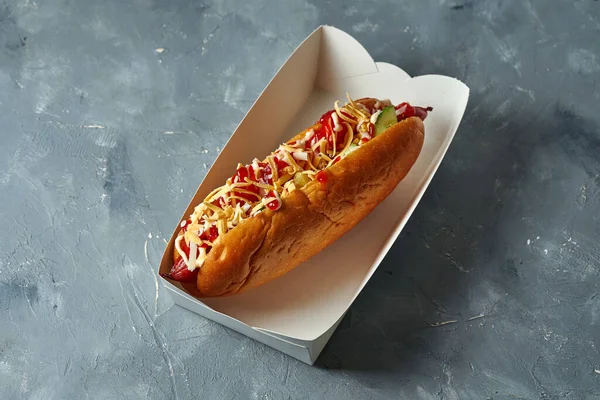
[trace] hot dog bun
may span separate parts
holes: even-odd
[[[420,154],[424,140],[424,126],[422,120],[416,117],[411,117],[395,124],[338,162],[324,169],[326,179],[312,181],[302,188],[283,195],[281,208],[276,211],[266,210],[243,221],[233,229],[218,237],[198,274],[196,283],[182,283],[192,295],[199,297],[229,296],[249,290],[281,276],[327,247],[342,236],[357,224],[391,193],[410,170]],[[181,256],[174,249],[174,262]],[[303,136],[304,131],[292,140]]]

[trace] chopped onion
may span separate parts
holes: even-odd
[[[294,152],[293,155],[297,160],[307,161],[308,160],[308,156],[307,153],[303,152]]]

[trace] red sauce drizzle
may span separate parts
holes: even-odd
[[[246,178],[252,181],[255,181],[254,172],[251,166],[245,166],[239,168],[233,176],[231,181],[234,183],[242,182],[246,182]],[[253,201],[257,200],[257,196],[248,193],[244,193],[236,191],[232,191],[233,194],[249,201]],[[254,193],[259,194],[259,188],[255,185],[249,185],[242,188],[247,191]],[[219,203],[224,203],[223,199],[219,198]]]
[[[268,208],[273,211],[277,210],[281,205],[280,201],[277,199],[275,195],[274,191],[269,191],[267,195],[269,197],[275,197],[273,200],[266,204],[267,208]]]
[[[323,185],[325,185],[327,182],[328,177],[325,171],[321,170],[315,175],[315,179]]]

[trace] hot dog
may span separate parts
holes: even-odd
[[[338,102],[312,126],[301,132],[261,161],[256,159],[249,165],[238,164],[235,174],[222,186],[212,191],[180,225],[173,252],[173,264],[169,273],[161,276],[180,282],[193,295],[199,297],[229,296],[254,288],[283,275],[336,241],[365,217],[389,195],[410,170],[420,154],[424,140],[424,120],[433,108],[415,107],[405,102],[393,107],[390,101],[367,98],[354,101],[348,96],[348,102],[342,106]]]

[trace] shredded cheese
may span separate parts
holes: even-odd
[[[223,192],[228,186],[229,185],[225,185],[225,187],[221,187],[217,188],[210,193],[206,198],[205,202],[201,203],[197,208],[201,206],[202,206],[206,207],[206,203],[211,201],[216,198],[220,197],[221,196],[216,197],[215,198],[216,194]]]
[[[293,176],[292,174],[285,174],[276,182],[276,186],[280,186],[289,181]]]
[[[327,141],[325,140],[323,140],[320,145],[320,152],[324,154],[321,154],[324,156],[326,151]]]
[[[250,203],[251,201],[249,199],[234,195],[232,195],[231,194],[230,199],[233,199],[245,202],[246,203]],[[260,198],[261,197],[257,194],[252,192],[248,192],[256,196],[258,198]],[[238,203],[237,205],[239,205]]]
[[[194,223],[190,223],[192,224],[189,224],[187,229],[188,231],[197,232],[201,230],[202,228],[202,226],[198,224]]]
[[[257,213],[263,208],[265,207],[265,204],[264,199],[254,207],[251,212],[251,215],[255,215]]]
[[[293,180],[290,180],[284,184],[284,190],[288,190],[286,191],[291,192],[296,188]]]
[[[351,99],[349,95],[347,93],[347,97],[348,99],[350,104],[345,106],[348,108],[352,107],[356,113],[358,113],[362,119],[368,119],[369,117],[365,111],[362,111],[358,109],[358,107],[355,102]]]
[[[292,153],[299,150],[298,145],[299,143],[295,144],[297,145],[283,144],[281,145],[278,151],[278,153],[282,150]]]
[[[201,247],[200,248],[200,253],[197,259],[196,263],[198,267],[201,267],[203,264],[207,254],[206,249],[207,248]]]
[[[275,187],[271,185],[264,183],[258,182],[254,182],[254,185],[260,188],[262,188],[268,191],[273,190],[275,190]]]
[[[312,145],[311,148],[313,152],[318,148],[320,147],[322,143],[326,143],[326,139],[325,138],[321,138],[321,139]]]
[[[337,116],[342,119],[346,122],[350,123],[350,124],[354,125],[358,122],[346,116],[342,113],[338,103],[340,102],[338,101],[337,100],[334,104],[334,107],[336,111]],[[350,113],[348,114],[352,115],[354,114]]]
[[[281,149],[283,150],[282,152],[285,156],[286,160],[285,161],[290,165],[293,167],[294,171],[301,171],[302,169],[296,162],[289,152],[285,149]]]
[[[346,141],[343,148],[340,152],[340,154],[344,154],[344,153],[348,148],[352,142],[353,136],[354,135],[346,134]],[[349,124],[346,123],[348,129],[348,133],[352,131],[349,125]]]
[[[197,245],[201,244],[201,241],[199,237],[195,234],[189,231],[186,231],[184,235],[184,237],[187,243],[193,242],[197,244]]]
[[[272,156],[269,156],[267,159],[272,172],[272,179],[273,181],[277,181],[278,177],[278,169]]]
[[[283,205],[281,197],[298,189],[294,181],[294,175],[299,174],[305,175],[311,182],[317,173],[350,153],[350,145],[360,146],[362,138],[371,138],[369,134],[369,124],[380,112],[372,114],[363,104],[354,102],[348,95],[348,102],[341,108],[338,100],[334,104],[335,112],[331,113],[332,126],[327,135],[317,140],[315,129],[308,129],[302,139],[282,144],[278,149],[261,161],[255,158],[248,167],[238,163],[238,169],[252,167],[252,174],[242,180],[238,174],[226,180],[224,185],[211,191],[200,204],[195,207],[186,229],[186,220],[181,223],[182,233],[175,239],[175,249],[182,257],[188,269],[192,270],[202,267],[208,253],[213,246],[213,242],[206,239],[205,232],[216,229],[219,236],[223,235],[246,219],[263,211],[270,202],[277,202],[268,206],[276,211]],[[337,143],[337,137],[346,127],[343,145]],[[182,240],[188,245],[190,251],[189,256],[182,248]],[[280,169],[274,157],[288,165]],[[378,106],[389,104],[389,100],[379,101]],[[267,175],[266,164],[271,172]]]
[[[224,219],[219,219],[217,224],[218,232],[219,235],[223,235],[226,231],[226,220]]]
[[[310,167],[312,171],[317,171],[317,168],[313,165],[310,155],[307,160],[307,165],[308,163],[309,169]],[[305,170],[304,172],[306,172]]]

